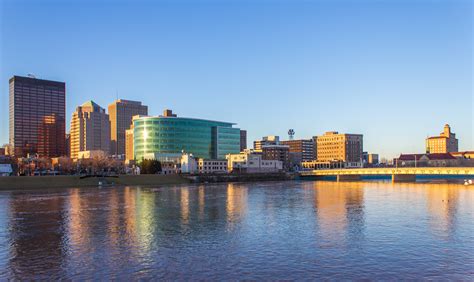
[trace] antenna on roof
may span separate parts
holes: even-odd
[[[289,140],[293,140],[295,133],[294,129],[290,129],[288,130]]]
[[[36,76],[34,74],[30,73],[29,74],[28,72],[27,77],[36,79]]]

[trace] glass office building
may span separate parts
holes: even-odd
[[[225,159],[225,155],[231,153],[238,153],[240,150],[240,129],[233,127],[233,123],[206,120],[171,116],[160,116],[156,117],[141,117],[133,120],[134,148],[135,159],[139,161],[147,155],[153,154],[179,154],[182,152],[191,153],[196,157],[210,159]]]

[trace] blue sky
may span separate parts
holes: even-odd
[[[374,1],[157,1],[48,1],[0,0],[1,57],[0,143],[8,142],[8,78],[33,72],[38,78],[65,81],[67,85],[67,115],[69,119],[76,106],[91,98],[104,108],[117,97],[143,101],[149,108],[150,114],[160,114],[163,108],[172,108],[178,115],[236,122],[239,127],[248,130],[249,142],[264,135],[279,135],[286,140],[289,127],[296,131],[296,138],[307,138],[330,130],[364,134],[364,149],[389,157],[405,152],[423,152],[425,136],[438,134],[448,122],[460,140],[460,150],[474,149],[473,142],[473,5],[471,1]]]

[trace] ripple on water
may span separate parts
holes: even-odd
[[[144,189],[136,187],[101,189],[73,189],[49,192],[0,192],[0,279],[65,279],[69,280],[104,279],[213,279],[248,279],[257,280],[330,278],[328,279],[436,279],[469,280],[473,278],[474,260],[473,256],[474,242],[474,190],[459,185],[445,184],[395,184],[384,182],[363,182],[347,183],[325,182],[268,182],[228,184],[196,185]]]

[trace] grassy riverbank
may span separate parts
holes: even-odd
[[[151,186],[168,185],[189,183],[191,181],[178,175],[122,175],[117,178],[103,178],[95,177],[80,179],[80,176],[24,176],[0,177],[0,190],[40,189],[57,188],[84,187],[97,187],[100,181],[108,186],[113,183],[113,185],[122,186],[140,185],[141,186]]]

